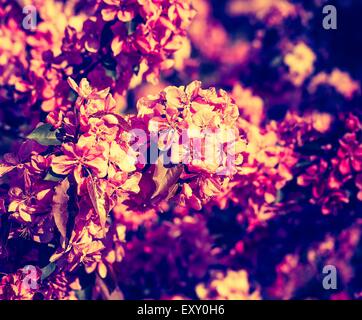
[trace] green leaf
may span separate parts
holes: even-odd
[[[107,200],[108,200],[106,196],[105,191],[101,189],[91,175],[89,175],[86,180],[87,188],[90,198],[94,208],[98,215],[100,220],[100,224],[102,228],[103,232],[103,236],[105,236],[105,228],[107,217],[109,210],[109,204]]]
[[[272,63],[270,63],[272,67],[276,67],[280,65],[281,65],[281,64],[283,61],[282,56],[277,56],[270,62]]]
[[[183,171],[183,166],[179,164],[169,168],[164,166],[162,156],[160,156],[155,165],[154,173],[152,178],[156,186],[156,188],[151,198],[153,199],[159,196],[164,196],[169,199],[170,192],[175,192],[175,186],[181,175]]]
[[[278,190],[276,196],[276,197],[275,203],[281,203],[283,199],[284,195],[282,191],[283,190]]]
[[[135,32],[136,28],[136,23],[133,21],[128,21],[130,22],[126,22],[127,31],[128,35],[132,35]]]
[[[54,218],[55,224],[63,238],[66,239],[67,235],[67,226],[69,215],[68,211],[68,207],[69,197],[67,193],[70,185],[68,179],[64,179],[59,185],[55,187],[55,192],[53,198],[53,203],[51,213]]]
[[[312,164],[312,161],[302,161],[298,162],[295,166],[297,168],[302,168],[308,166]]]
[[[89,300],[91,299],[92,287],[89,286],[81,290],[76,290],[75,293],[76,297],[80,300]]]
[[[43,281],[47,278],[54,272],[56,268],[56,264],[52,262],[46,266],[41,269],[42,274],[41,275],[41,281]]]
[[[53,129],[52,125],[48,124],[43,124],[39,126],[38,126],[35,130],[26,137],[30,139],[34,140],[40,144],[46,146],[56,145],[60,145],[61,141],[57,139],[57,135],[59,132],[59,130],[51,130]]]
[[[60,175],[56,174],[50,170],[50,172],[49,170],[46,176],[45,175],[44,181],[47,181],[58,182],[64,179],[65,177],[64,175]]]
[[[117,76],[116,71],[111,69],[105,68],[105,71],[106,75],[114,80],[118,79],[117,78]]]
[[[70,90],[69,93],[68,100],[72,102],[75,102],[78,96],[73,90]]]

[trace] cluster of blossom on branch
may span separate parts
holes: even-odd
[[[333,41],[312,31],[321,1],[312,1],[308,6],[299,1],[126,0],[59,1],[55,0],[18,1],[2,0],[0,11],[0,233],[0,299],[293,299],[316,298],[341,299],[362,297],[362,215],[362,126],[360,73],[354,71],[354,60],[343,63],[339,54],[333,55]],[[324,265],[335,265],[338,271],[339,287],[333,292],[322,289],[322,270]],[[36,27],[30,30],[23,26],[23,6],[36,9]],[[354,5],[344,5],[345,14],[355,10]]]
[[[175,55],[186,39],[186,31],[195,13],[190,5],[190,1],[92,1],[73,1],[69,2],[37,0],[33,3],[24,1],[23,5],[30,5],[36,10],[35,15],[39,17],[35,31],[27,30],[22,27],[23,20],[22,7],[16,0],[3,0],[2,8],[0,12],[2,46],[0,50],[0,65],[2,74],[0,84],[2,88],[0,98],[3,104],[8,105],[2,116],[4,124],[12,123],[11,116],[15,116],[17,121],[23,121],[26,127],[30,114],[35,122],[40,120],[37,115],[41,110],[47,112],[58,110],[65,110],[70,107],[68,86],[66,80],[68,76],[74,76],[79,80],[84,77],[88,78],[97,89],[111,87],[114,91],[119,109],[124,108],[124,96],[128,88],[136,86],[143,80],[157,83],[160,70],[171,69],[177,59]],[[11,108],[12,104],[18,104],[16,111]]]

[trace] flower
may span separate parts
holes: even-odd
[[[338,168],[342,175],[346,175],[350,174],[353,169],[357,172],[362,171],[362,145],[358,141],[355,133],[346,133],[339,141],[340,147],[337,153],[339,159],[339,163]]]
[[[101,145],[92,145],[79,143],[75,145],[72,143],[62,145],[62,150],[64,154],[53,158],[51,166],[54,173],[61,175],[68,175],[69,173],[73,173],[77,183],[81,184],[85,176],[84,170],[89,170],[97,177],[101,178],[106,176],[108,167],[107,159],[104,154],[106,149]]]
[[[287,53],[284,57],[284,63],[288,66],[289,70],[289,76],[292,83],[296,86],[302,85],[306,78],[310,76],[313,72],[314,68],[314,63],[316,59],[315,53],[304,43],[300,42],[295,45],[291,50],[291,52]]]
[[[232,96],[239,108],[239,110],[244,119],[248,120],[251,123],[255,125],[260,125],[263,118],[264,107],[263,100],[259,97],[254,95],[250,89],[245,88],[239,83],[233,87]]]
[[[346,99],[351,100],[360,89],[359,83],[351,78],[349,74],[338,69],[333,69],[333,71],[329,74],[322,72],[314,76],[309,86],[309,90],[313,93],[316,91],[319,86],[324,85],[328,85],[335,88],[335,90],[346,98]]]
[[[249,284],[247,271],[243,270],[235,271],[229,269],[225,275],[221,272],[215,272],[209,284],[199,284],[196,288],[196,293],[200,299],[223,300],[260,300],[261,296],[259,290],[252,291]]]
[[[124,22],[128,22],[132,20],[135,16],[136,11],[138,6],[137,1],[133,0],[124,2],[120,0],[104,0],[104,2],[106,6],[101,12],[102,14],[102,18],[106,21],[111,21],[115,19],[116,16],[120,21]]]
[[[32,300],[32,299],[39,289],[39,283],[41,272],[39,268],[32,266],[31,268],[25,267],[22,269],[17,270],[14,274],[9,274],[3,277],[0,282],[0,299],[3,300]]]
[[[252,15],[257,17],[261,21],[271,26],[282,24],[284,19],[290,18],[296,16],[298,11],[296,7],[293,4],[286,0],[269,0],[265,1],[261,0],[249,1],[240,2],[236,0],[231,0],[233,1],[229,1],[226,9],[227,13],[232,17],[244,15]]]

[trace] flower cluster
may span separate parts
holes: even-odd
[[[0,84],[2,88],[0,94],[0,101],[7,106],[1,118],[7,131],[7,125],[11,126],[14,119],[24,125],[15,131],[25,132],[29,129],[28,117],[32,117],[31,129],[41,118],[37,104],[45,112],[67,110],[71,105],[69,87],[66,81],[67,77],[75,74],[79,79],[86,75],[93,85],[100,90],[110,86],[114,91],[118,109],[124,107],[126,90],[137,85],[145,79],[153,83],[158,81],[160,71],[170,69],[181,58],[176,55],[186,40],[186,31],[195,14],[189,1],[115,1],[74,1],[67,3],[55,0],[46,1],[39,0],[30,6],[31,14],[35,15],[37,24],[33,31],[22,28],[23,19],[22,8],[16,1],[6,0],[1,13],[1,33],[0,63],[1,73]],[[10,107],[15,104],[20,106],[14,110]]]
[[[130,137],[128,123],[119,115],[114,112],[115,102],[108,90],[98,91],[91,88],[87,80],[83,79],[79,86],[69,77],[69,85],[79,94],[72,111],[48,114],[48,123],[39,125],[29,136],[30,140],[21,145],[18,154],[5,154],[1,175],[5,174],[9,185],[8,196],[5,202],[9,220],[14,221],[8,237],[29,239],[41,243],[51,243],[59,246],[50,259],[50,263],[56,263],[61,270],[74,270],[82,263],[85,267],[86,272],[91,273],[96,269],[101,277],[106,277],[108,268],[116,261],[121,261],[123,257],[123,243],[125,239],[125,228],[121,225],[110,225],[107,221],[108,213],[112,210],[117,198],[124,194],[139,192],[139,182],[142,175],[135,166],[137,155],[129,145]]]
[[[348,204],[353,198],[362,201],[360,190],[361,186],[362,156],[361,124],[358,118],[350,114],[344,120],[345,131],[341,135],[334,145],[328,144],[320,146],[325,152],[325,156],[319,158],[315,155],[311,155],[305,158],[306,164],[297,179],[297,184],[303,187],[310,187],[311,194],[310,203],[321,205],[321,210],[323,214],[336,213],[342,204]],[[351,192],[348,187],[351,182],[355,185],[357,192]]]
[[[246,147],[246,141],[241,135],[236,125],[239,114],[238,108],[224,90],[217,92],[214,88],[203,90],[200,82],[194,82],[184,88],[168,87],[157,96],[150,96],[139,101],[137,105],[138,111],[138,117],[144,124],[150,133],[151,139],[156,140],[150,142],[157,144],[158,148],[164,152],[170,151],[170,162],[175,165],[185,164],[179,175],[184,182],[180,184],[182,190],[178,198],[178,206],[200,210],[204,204],[219,193],[223,186],[236,173],[243,162],[243,152]],[[161,192],[156,192],[158,196]]]
[[[92,53],[102,50],[101,38],[102,28],[111,28],[106,30],[114,34],[110,46],[113,60],[117,64],[116,71],[116,77],[122,85],[117,90],[128,89],[129,85],[134,86],[143,78],[153,83],[157,83],[160,70],[170,69],[175,63],[174,54],[181,49],[185,40],[186,30],[189,26],[196,12],[191,7],[190,1],[157,1],[129,0],[125,1],[115,0],[102,0],[97,10],[96,17],[87,21],[87,29],[83,29],[83,37],[87,50]]]
[[[0,288],[0,300],[31,300],[37,292],[38,287],[38,283],[40,279],[41,275],[41,271],[38,269],[29,272],[29,271],[26,267],[17,271],[13,274],[9,274],[1,279]]]

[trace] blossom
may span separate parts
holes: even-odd
[[[284,0],[279,0],[273,1],[269,0],[265,1],[260,0],[240,2],[235,0],[229,2],[226,10],[229,15],[230,16],[251,15],[255,16],[260,20],[272,26],[282,23],[285,18],[297,16],[297,9],[293,4],[288,1]]]
[[[260,97],[253,95],[250,89],[245,88],[240,84],[236,84],[233,88],[232,95],[235,100],[235,102],[238,106],[240,112],[244,119],[248,120],[251,123],[255,125],[260,125],[263,115],[264,108],[263,101]]]
[[[339,166],[339,170],[342,175],[347,175],[351,173],[351,170],[358,172],[362,171],[362,144],[359,143],[356,137],[356,134],[352,133],[346,133],[339,141],[340,147],[337,153],[338,158],[340,159]]]
[[[53,276],[47,281],[46,285],[42,288],[41,293],[45,300],[78,300],[76,295],[76,291],[80,291],[82,289],[79,282],[79,279],[74,277],[69,277],[64,271]]]
[[[316,59],[315,53],[304,43],[300,42],[295,45],[291,50],[291,52],[287,53],[284,58],[284,63],[288,66],[290,75],[290,80],[294,85],[299,86],[305,81],[305,79],[311,75],[314,69],[314,63]]]
[[[75,145],[70,143],[68,144],[64,144],[62,147],[64,155],[59,156],[53,158],[52,162],[51,167],[54,173],[62,175],[66,175],[72,172],[77,182],[77,183],[81,183],[85,177],[84,173],[84,169],[88,169],[98,177],[101,178],[105,176],[107,172],[107,160],[104,154],[104,148],[100,145],[93,146],[85,144],[86,145],[79,144]]]
[[[349,74],[338,69],[333,69],[333,71],[329,74],[322,72],[314,76],[309,86],[309,90],[314,93],[320,85],[328,85],[335,88],[335,90],[349,100],[353,98],[353,96],[357,93],[360,88],[359,83],[351,78]]]
[[[34,270],[32,269],[25,268],[17,270],[14,274],[9,274],[2,278],[0,282],[0,296],[1,300],[31,300],[37,292],[39,288],[39,283],[41,272],[39,269],[34,267]]]
[[[102,15],[102,17],[105,21],[109,21],[113,20],[116,16],[120,21],[125,22],[131,21],[134,18],[137,6],[137,1],[128,1],[122,4],[120,0],[104,0],[104,2],[107,6],[101,11]]]
[[[72,242],[65,252],[61,247],[59,251],[54,253],[50,260],[51,261],[59,261],[58,263],[61,265],[66,263],[66,268],[70,271],[72,271],[79,266],[80,263],[83,263],[87,272],[93,272],[97,266],[97,263],[101,261],[101,252],[104,248],[103,244],[100,240],[94,239],[90,233],[89,229],[84,228],[79,234],[73,232],[73,237],[70,241]]]
[[[293,179],[293,171],[294,167],[298,161],[298,156],[290,144],[284,147],[279,136],[280,128],[276,129],[271,123],[269,127],[263,130],[256,126],[251,124],[243,119],[239,119],[237,124],[245,135],[248,142],[244,152],[244,161],[237,173],[229,182],[223,185],[220,193],[211,203],[223,209],[227,208],[233,204],[237,204],[240,208],[242,221],[248,221],[250,230],[259,224],[263,224],[268,220],[274,217],[276,211],[281,210],[278,206],[278,203],[281,190]]]
[[[147,126],[150,133],[150,139],[154,141],[163,152],[171,150],[171,163],[176,164],[184,164],[189,172],[181,173],[181,179],[186,180],[192,178],[190,182],[184,185],[179,196],[177,194],[178,203],[186,206],[201,209],[201,204],[206,202],[220,192],[223,181],[237,172],[237,167],[242,165],[243,161],[242,153],[245,149],[245,142],[235,125],[239,114],[238,109],[226,92],[222,90],[218,92],[213,88],[203,90],[200,82],[195,81],[185,87],[178,88],[171,86],[166,88],[157,95],[138,100],[138,116]]]
[[[346,186],[349,181],[355,179],[356,186],[358,186],[358,173],[362,170],[359,162],[360,144],[356,134],[359,130],[359,123],[358,119],[348,116],[345,121],[345,126],[347,130],[339,140],[334,149],[331,145],[327,145],[323,148],[330,154],[330,160],[318,159],[317,156],[308,156],[306,160],[311,162],[311,163],[297,179],[297,183],[302,186],[312,186],[312,199],[308,200],[312,203],[320,205],[323,214],[327,214],[334,212],[344,204],[350,203],[351,199],[350,195],[346,189]]]
[[[208,285],[200,284],[196,287],[196,292],[200,299],[230,300],[260,300],[261,298],[259,290],[252,291],[248,279],[248,274],[245,270],[241,270],[237,271],[228,270],[225,276],[220,272],[215,272],[212,279]]]

